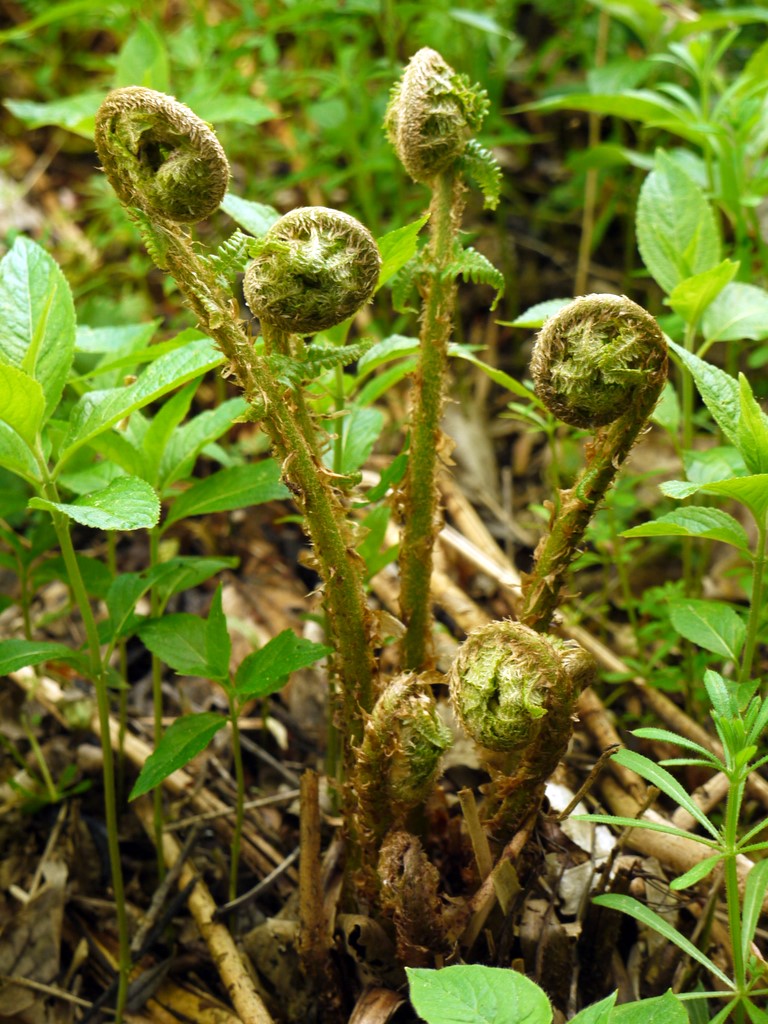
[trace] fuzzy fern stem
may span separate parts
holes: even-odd
[[[429,665],[432,625],[430,591],[434,544],[439,528],[437,477],[442,436],[440,426],[444,398],[448,345],[452,331],[456,289],[455,278],[446,271],[452,259],[463,203],[463,186],[453,172],[441,173],[435,184],[431,206],[428,269],[422,288],[423,305],[419,363],[414,384],[414,397],[408,469],[404,484],[403,505],[404,524],[400,562],[401,586],[401,612],[407,628],[403,642],[403,663],[405,668],[418,670]]]

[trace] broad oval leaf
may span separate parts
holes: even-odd
[[[550,1003],[542,989],[524,975],[514,970],[474,965],[456,965],[437,970],[407,968],[411,1002],[419,1015],[429,1024],[508,1024],[513,1021],[517,1024],[551,1024],[553,1013]]]
[[[768,337],[768,291],[757,286],[740,282],[731,282],[725,287],[706,309],[701,322],[702,333],[707,341],[711,343],[717,341],[761,340]]]
[[[21,639],[0,640],[0,674],[7,674],[18,670],[24,667],[33,666],[52,660],[63,661],[79,661],[81,657],[80,653],[60,643]]]
[[[661,996],[648,998],[615,1007],[610,1017],[610,1024],[689,1024],[689,1017],[684,1004],[669,990]]]
[[[382,264],[377,285],[377,290],[390,279],[400,270],[415,256],[418,246],[418,235],[429,219],[429,213],[411,223],[387,233],[379,238],[377,242],[382,258]]]
[[[715,508],[693,506],[676,510],[660,516],[655,520],[630,529],[622,533],[622,537],[659,536],[678,536],[697,537],[720,541],[731,545],[745,552],[750,550],[749,540],[743,527],[732,515]]]
[[[261,648],[246,657],[238,668],[235,679],[235,687],[239,696],[251,698],[264,697],[279,690],[290,673],[313,664],[318,660],[332,652],[332,648],[312,642],[295,634],[291,629],[286,629],[271,640]]]
[[[571,1024],[609,1024],[612,1010],[614,1006],[618,993],[615,992],[599,1002],[586,1007],[578,1013],[572,1019]]]
[[[156,493],[149,484],[137,477],[123,476],[116,479],[104,489],[82,496],[72,503],[53,502],[40,498],[30,499],[29,507],[50,511],[57,510],[80,524],[99,529],[128,531],[138,529],[149,529],[157,524],[160,514],[160,503]]]
[[[154,752],[148,757],[128,798],[132,800],[148,792],[177,770],[188,764],[195,756],[206,748],[215,734],[227,724],[227,718],[216,712],[206,712],[184,716],[176,720],[166,731]]]
[[[75,311],[69,286],[59,267],[46,251],[29,239],[19,235],[10,250],[0,262],[0,359],[22,370],[30,377],[39,382],[45,397],[45,416],[50,416],[58,405],[74,356],[75,332]]]
[[[140,624],[136,631],[144,644],[149,650],[179,674],[215,678],[215,668],[208,663],[208,651],[206,621],[197,616],[189,613],[176,613],[157,618],[147,619]]]
[[[274,459],[265,459],[260,462],[226,468],[194,484],[174,501],[163,525],[164,530],[179,519],[242,508],[246,508],[274,500],[290,498],[290,492],[280,479],[280,467]]]
[[[164,354],[148,366],[134,383],[124,387],[85,393],[72,410],[69,422],[69,428],[62,445],[59,466],[82,446],[121,420],[190,380],[221,364],[224,358],[209,337],[198,337],[185,345]]]
[[[681,636],[700,647],[734,661],[738,661],[746,635],[746,627],[744,622],[732,606],[724,602],[687,598],[669,602],[670,622]]]
[[[674,287],[669,297],[669,306],[688,323],[697,323],[706,309],[732,280],[739,268],[739,263],[727,259],[713,267],[682,281]]]
[[[720,262],[720,242],[714,214],[702,190],[669,155],[660,150],[657,154],[655,169],[648,176],[642,187],[638,203],[636,221],[638,244],[644,264],[665,292],[670,293],[683,281],[710,269]]]

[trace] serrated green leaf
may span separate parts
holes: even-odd
[[[429,219],[429,213],[419,219],[407,225],[389,232],[377,239],[377,243],[382,257],[382,264],[377,285],[377,291],[410,261],[416,255],[418,244],[418,235]]]
[[[738,425],[740,417],[738,382],[728,374],[671,341],[669,345],[692,375],[700,394],[717,424],[734,446],[738,447]]]
[[[660,491],[665,495],[679,500],[683,500],[698,492],[701,488],[701,484],[684,481],[664,481],[659,487]]]
[[[174,483],[187,477],[191,472],[196,459],[207,445],[223,436],[247,411],[249,404],[241,397],[235,397],[224,402],[212,409],[206,410],[180,426],[171,435],[164,449],[158,473],[161,488],[163,492]]]
[[[476,965],[455,965],[437,971],[407,967],[410,1000],[419,1016],[429,1024],[509,1024],[512,1020],[518,1024],[551,1024],[553,1013],[549,1001],[538,985],[517,971]]]
[[[739,267],[739,263],[727,259],[713,267],[679,282],[673,289],[669,296],[669,306],[688,323],[697,324],[707,308],[733,279]]]
[[[187,414],[199,385],[199,379],[193,379],[165,401],[150,422],[142,439],[141,446],[144,468],[143,476],[155,487],[159,487],[159,471],[166,446]]]
[[[446,269],[446,273],[458,276],[462,276],[464,280],[477,284],[485,284],[496,289],[496,294],[490,309],[494,310],[505,290],[505,282],[503,274],[484,256],[472,247],[457,251],[454,258]]]
[[[280,500],[290,497],[290,493],[280,479],[280,466],[272,459],[265,459],[260,462],[226,468],[194,484],[173,502],[163,526],[164,530],[174,523],[184,518],[248,507],[274,500]]]
[[[551,317],[570,304],[574,300],[571,298],[566,299],[551,299],[536,304],[530,307],[511,322],[499,321],[500,325],[524,328],[540,328]]]
[[[128,531],[138,529],[149,529],[157,524],[160,514],[160,502],[153,488],[144,481],[136,477],[123,476],[116,479],[104,489],[84,495],[72,503],[53,502],[40,498],[30,499],[29,507],[50,511],[57,510],[80,524],[99,529]]]
[[[168,352],[147,367],[135,382],[124,387],[85,393],[73,409],[69,419],[69,428],[63,442],[59,465],[72,456],[79,448],[135,411],[144,407],[192,379],[220,365],[224,358],[209,338],[200,337],[179,348]]]
[[[204,712],[179,718],[168,728],[154,752],[148,757],[130,794],[129,800],[133,800],[154,788],[174,772],[188,764],[194,757],[206,748],[215,734],[227,724],[227,718],[216,712]]]
[[[675,510],[660,516],[655,520],[624,531],[621,536],[625,537],[654,536],[681,536],[705,538],[729,544],[745,552],[750,552],[750,543],[745,530],[734,517],[722,510],[709,507],[697,507],[693,506]]]
[[[77,325],[75,347],[77,352],[105,354],[126,353],[145,348],[156,331],[160,321],[156,320],[148,323],[98,327],[92,327],[85,325]]]
[[[45,411],[45,398],[40,383],[15,366],[0,362],[0,418],[18,434],[33,451],[35,447],[37,436],[42,424]]]
[[[622,748],[612,755],[614,760],[621,765],[635,772],[647,781],[656,786],[690,814],[718,842],[720,837],[717,830],[704,813],[690,797],[687,792],[672,774],[641,754]]]
[[[280,217],[279,212],[271,206],[243,199],[227,192],[219,207],[226,213],[245,231],[257,238],[263,236]]]
[[[324,645],[315,643],[298,636],[291,629],[286,629],[271,640],[261,648],[246,657],[238,668],[235,679],[235,688],[240,698],[256,698],[265,697],[279,690],[292,672],[309,666],[331,653],[332,649]]]
[[[188,613],[176,613],[153,619],[147,619],[140,624],[136,631],[144,644],[150,651],[181,675],[201,676],[205,678],[216,678],[212,667],[208,664],[207,655],[206,622],[199,617]]]
[[[593,898],[593,902],[597,905],[620,911],[634,918],[660,934],[675,945],[696,962],[715,975],[729,990],[733,990],[733,981],[689,940],[662,917],[632,897],[618,894],[608,894]],[[663,1020],[665,1024],[670,1019],[666,1016]]]
[[[727,285],[713,301],[707,309],[702,318],[701,328],[704,338],[710,343],[717,341],[760,340],[768,338],[768,291],[757,286],[740,282],[734,282]]]
[[[25,667],[34,666],[49,661],[58,661],[77,662],[81,660],[80,653],[60,643],[21,639],[0,640],[0,674],[7,674]]]
[[[738,382],[740,415],[737,432],[738,440],[738,449],[750,471],[756,474],[768,472],[768,420],[755,399],[751,388],[745,376],[740,373]]]
[[[643,183],[637,207],[636,224],[638,243],[643,261],[654,278],[668,294],[681,282],[710,269],[720,262],[720,242],[714,214],[702,190],[670,156],[660,150],[656,157],[656,166]]]
[[[695,885],[709,875],[722,860],[723,854],[717,854],[710,857],[705,858],[697,863],[682,875],[674,879],[670,884],[670,888],[674,891],[678,891]]]
[[[724,445],[701,451],[697,450],[683,451],[683,462],[687,480],[693,483],[704,484],[717,482],[739,476],[748,476],[748,471],[741,455],[735,447],[728,445]]]
[[[58,404],[74,357],[75,313],[69,285],[54,260],[38,244],[20,235],[0,262],[0,360],[14,366],[39,382],[45,397],[45,415],[49,418]]]
[[[748,507],[758,522],[762,522],[768,511],[768,474],[760,474],[746,477],[740,477],[704,485],[699,489],[704,493],[733,498]]]
[[[134,30],[124,43],[118,57],[113,84],[114,89],[126,86],[140,86],[166,93],[170,92],[170,76],[168,55],[163,39],[151,23],[143,19],[139,19]]]

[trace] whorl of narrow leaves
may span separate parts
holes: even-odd
[[[470,137],[480,126],[488,110],[489,104],[485,91],[470,84],[468,78],[455,72],[436,51],[424,47],[412,57],[399,83],[395,86],[385,119],[388,136],[406,170],[415,181],[429,184],[463,155]]]
[[[594,666],[591,657],[576,644],[538,633],[517,621],[499,621],[472,631],[461,646],[449,676],[452,703],[463,728],[481,746],[492,751],[523,754],[536,743],[547,719],[555,712],[570,736],[570,718],[580,691],[589,683]]]
[[[640,427],[655,405],[667,376],[667,349],[664,337],[654,318],[640,306],[623,296],[596,294],[576,299],[546,322],[537,339],[531,361],[531,370],[537,394],[551,412],[565,422],[576,427],[594,429],[609,424],[631,409]]]
[[[186,106],[172,97],[150,89],[130,86],[112,91],[103,102],[96,115],[95,139],[97,152],[110,183],[120,199],[127,206],[141,209],[149,218],[185,224],[197,223],[215,211],[225,195],[229,178],[229,167],[226,156],[211,127]]]
[[[282,331],[304,335],[326,330],[353,315],[374,294],[381,267],[381,257],[374,238],[367,229],[354,218],[338,211],[321,207],[308,207],[294,210],[282,217],[271,227],[262,240],[259,253],[246,270],[244,285],[245,298],[250,309],[260,320]]]

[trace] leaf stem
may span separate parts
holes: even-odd
[[[118,984],[115,1009],[115,1021],[120,1024],[125,1010],[131,961],[130,942],[119,842],[115,782],[114,760],[111,742],[109,694],[105,670],[102,660],[98,631],[72,541],[67,517],[56,509],[51,514],[74,599],[80,611],[87,638],[91,677],[95,688],[103,762],[102,768],[108,851],[116,909],[119,948],[118,957]],[[59,502],[59,496],[42,453],[38,452],[36,458],[40,469],[44,495],[48,501]]]
[[[751,677],[760,624],[763,612],[763,598],[768,536],[766,517],[757,520],[758,536],[756,552],[753,562],[752,575],[752,588],[749,615],[747,624],[746,637],[739,677],[739,682],[748,681]]]
[[[236,780],[236,797],[235,820],[231,846],[231,851],[229,885],[229,903],[237,899],[237,882],[244,817],[245,787],[245,782],[238,720],[239,710],[236,700],[233,682],[230,678],[224,688],[228,699],[232,739],[232,755],[234,764]]]

